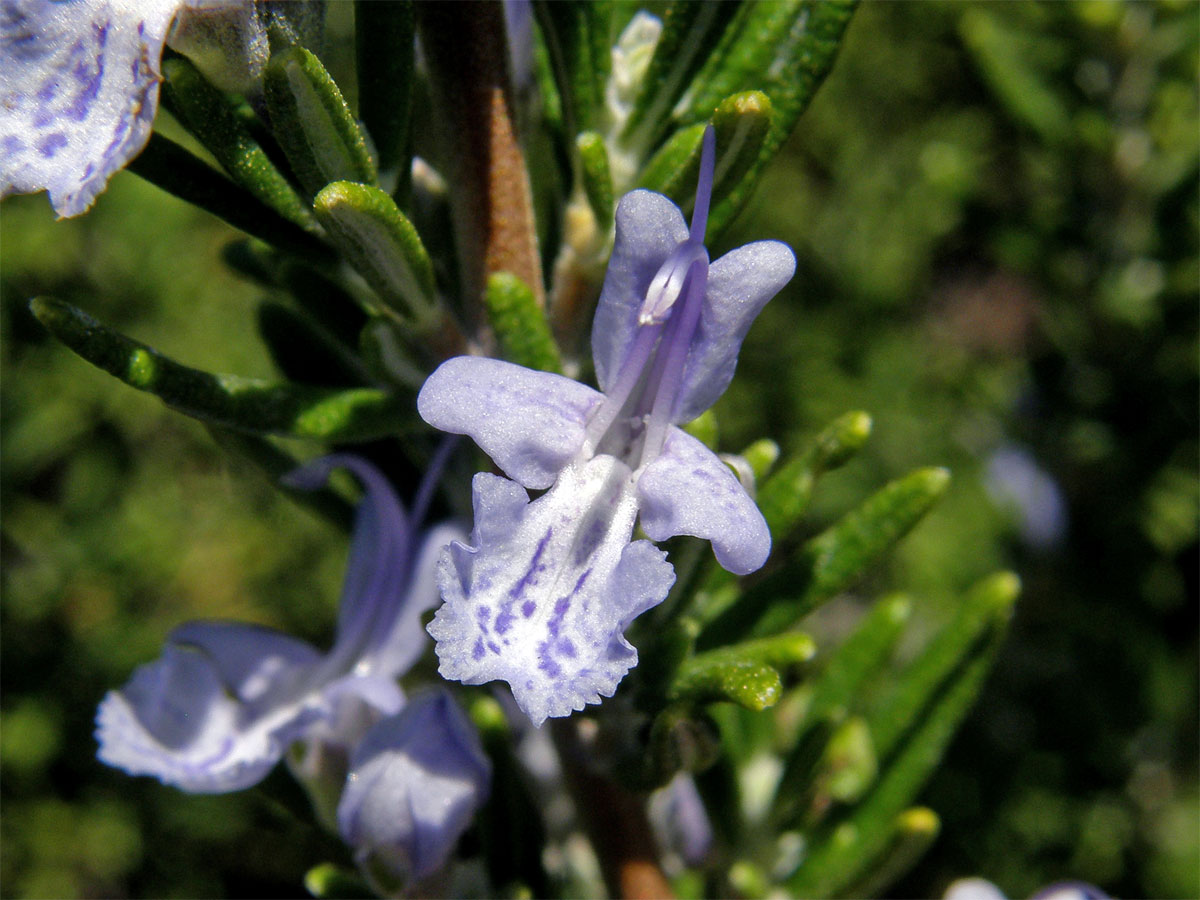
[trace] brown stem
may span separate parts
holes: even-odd
[[[435,118],[446,153],[445,159],[465,302],[479,310],[487,277],[499,271],[508,271],[526,281],[540,304],[544,303],[544,287],[537,247],[531,191],[523,154],[515,132],[502,5],[495,0],[467,3],[430,0],[416,4],[422,42],[432,81]]]
[[[586,830],[599,859],[603,876],[611,896],[628,900],[665,900],[674,896],[670,886],[658,865],[655,840],[645,813],[645,799],[629,792],[611,779],[598,772],[589,762],[587,752],[580,740],[576,721],[569,719],[554,719],[550,724],[552,735],[559,752],[567,782]]]

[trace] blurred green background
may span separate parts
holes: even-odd
[[[788,449],[848,408],[872,412],[875,435],[856,461],[822,483],[813,530],[883,483],[919,465],[948,465],[956,475],[949,495],[862,591],[902,586],[917,598],[926,630],[945,616],[950,599],[983,573],[1011,566],[1025,583],[1011,637],[981,700],[922,799],[943,817],[942,837],[893,895],[938,897],[952,878],[982,874],[1015,898],[1062,878],[1084,878],[1121,897],[1200,896],[1197,717],[1198,321],[1200,7],[1191,2],[864,3],[836,66],[727,245],[772,236],[796,248],[799,274],[750,332],[736,381],[717,409],[727,450],[766,434]],[[259,475],[220,452],[202,427],[93,369],[47,337],[25,308],[31,295],[53,294],[194,367],[252,376],[272,373],[253,326],[261,292],[221,267],[219,250],[234,234],[219,222],[122,173],[87,217],[56,223],[44,196],[7,199],[2,213],[2,637],[0,893],[9,896],[294,896],[307,865],[346,852],[312,825],[298,790],[279,772],[260,789],[224,797],[190,797],[97,763],[91,718],[102,695],[156,655],[169,628],[200,615],[276,624],[320,644],[331,632],[346,546],[334,530],[279,496]]]

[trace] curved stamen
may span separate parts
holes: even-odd
[[[639,325],[658,324],[665,321],[683,289],[687,274],[693,262],[706,254],[703,244],[694,242],[690,238],[677,247],[660,267],[647,290],[638,318]]]
[[[646,431],[639,468],[652,462],[661,450],[676,408],[688,353],[703,309],[708,277],[708,260],[706,255],[692,265],[685,298],[681,312],[672,322],[673,327],[660,344],[651,375],[652,394],[649,389],[647,395],[654,398],[647,421]]]
[[[696,194],[690,232],[690,240],[695,243],[704,244],[707,220],[714,183],[715,157],[715,130],[710,123],[706,128],[702,140],[702,149]]]
[[[639,329],[617,378],[588,425],[584,452],[589,455],[597,452],[611,428],[620,416],[646,417],[646,434],[642,444],[640,465],[646,465],[659,454],[676,407],[687,353],[700,319],[706,291],[709,259],[704,240],[714,179],[715,157],[715,131],[710,124],[703,134],[696,196],[689,237],[675,248],[658,269],[650,283],[638,313]],[[680,297],[684,295],[683,312],[677,315],[675,308]]]

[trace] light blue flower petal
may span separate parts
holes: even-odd
[[[420,615],[430,607],[428,595],[416,599],[409,591],[414,537],[407,516],[391,486],[381,472],[363,458],[350,454],[333,454],[314,460],[283,479],[290,486],[311,490],[324,485],[333,469],[346,468],[363,483],[364,495],[358,506],[339,612],[338,631],[331,657],[336,668],[356,659],[355,671],[359,674],[397,675],[410,667],[424,647],[426,637],[420,624]]]
[[[497,679],[508,681],[518,704],[536,725],[548,717],[567,715],[614,693],[620,681],[637,660],[636,651],[622,636],[631,619],[664,599],[675,577],[664,553],[645,541],[630,542],[637,506],[629,468],[609,455],[564,468],[552,489],[530,504],[518,485],[484,472],[474,476],[475,547],[452,544],[442,558],[440,580],[444,602],[427,629],[436,640],[442,676],[474,685]]]
[[[640,525],[651,540],[662,541],[679,534],[692,535],[711,541],[718,562],[729,571],[740,575],[754,571],[764,564],[770,552],[771,537],[764,518],[735,475],[714,453],[693,437],[673,427],[669,431],[662,453],[642,473],[637,484],[641,513]]]
[[[371,649],[372,671],[386,670],[395,675],[406,673],[429,646],[429,637],[421,621],[424,614],[438,605],[441,601],[437,580],[438,561],[446,547],[453,542],[467,540],[465,529],[455,524],[442,524],[429,530],[413,564],[402,614],[397,617],[395,626]]]
[[[260,75],[270,54],[266,32],[250,0],[77,0],[63,3],[50,0],[13,0],[0,7],[0,46],[4,53],[0,71],[0,196],[48,190],[52,206],[61,217],[82,214],[104,189],[109,178],[136,157],[149,138],[158,103],[162,50],[169,35],[173,46],[190,57],[218,85],[231,90],[248,90]]]
[[[255,784],[265,776],[304,727],[322,712],[303,687],[321,658],[314,648],[286,635],[266,629],[229,623],[190,623],[173,632],[160,659],[138,668],[125,688],[108,693],[97,712],[97,736],[100,760],[135,775],[150,775],[184,790],[207,793],[237,790]]]
[[[440,869],[490,790],[491,767],[472,725],[446,690],[415,696],[399,714],[382,720],[368,732],[354,754],[338,812],[339,830],[365,873],[377,881],[384,872],[401,884],[423,878]]]
[[[592,334],[592,349],[597,381],[603,391],[609,391],[624,362],[638,327],[638,315],[652,281],[662,264],[688,236],[688,228],[679,209],[664,195],[646,190],[636,190],[625,195],[617,205],[615,241],[594,320]]]
[[[479,357],[456,357],[445,362],[427,379],[418,397],[418,412],[432,426],[446,432],[469,435],[509,477],[530,489],[544,489],[553,484],[560,470],[578,453],[584,441],[586,421],[591,411],[603,400],[603,396],[589,387],[559,375],[532,370],[503,361]]]
[[[759,241],[736,248],[713,262],[710,266],[705,301],[699,324],[686,360],[678,408],[671,419],[678,423],[691,421],[714,404],[732,380],[740,347],[751,325],[763,307],[794,276],[795,256],[787,245],[777,241]]]
[[[158,100],[159,64],[166,35],[179,4],[178,0],[154,0],[138,4],[103,2],[58,3],[47,0],[21,0],[0,9],[0,44],[4,49],[4,65],[0,67],[0,166],[0,196],[48,189],[53,207],[63,217],[86,211],[112,174],[126,165],[142,148],[148,138]]]

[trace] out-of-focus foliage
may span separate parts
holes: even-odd
[[[980,575],[1009,566],[1025,580],[1012,631],[981,701],[922,798],[943,820],[939,840],[898,892],[933,897],[953,878],[979,873],[1017,897],[1062,877],[1081,877],[1125,897],[1200,894],[1197,878],[1197,279],[1198,208],[1197,15],[1191,3],[941,3],[865,4],[852,22],[838,64],[725,244],[768,234],[796,247],[800,272],[750,334],[735,383],[717,408],[724,443],[737,447],[766,432],[790,451],[847,408],[871,410],[874,436],[852,463],[821,482],[812,508],[819,528],[916,464],[948,465],[956,478],[937,510],[897,549],[889,578],[911,591],[918,639],[955,614],[951,606]],[[3,245],[3,572],[0,755],[4,809],[1,890],[5,896],[291,896],[296,875],[315,859],[346,859],[339,845],[279,802],[307,803],[284,776],[248,794],[186,799],[96,763],[90,724],[97,699],[156,651],[171,625],[204,615],[270,622],[313,641],[330,632],[341,564],[334,532],[221,453],[201,427],[94,371],[47,338],[24,306],[33,292],[49,292],[195,367],[275,378],[253,334],[257,291],[216,264],[229,229],[125,174],[84,219],[53,223],[43,197],[7,199],[0,222]],[[842,766],[814,803],[850,800],[875,775],[850,718],[828,745]],[[820,612],[818,637],[842,638],[856,612],[853,595]],[[770,720],[727,709],[725,731],[788,725],[786,702]],[[857,700],[868,719],[896,697],[887,684],[865,684]],[[754,894],[754,872],[733,873],[740,890]]]

